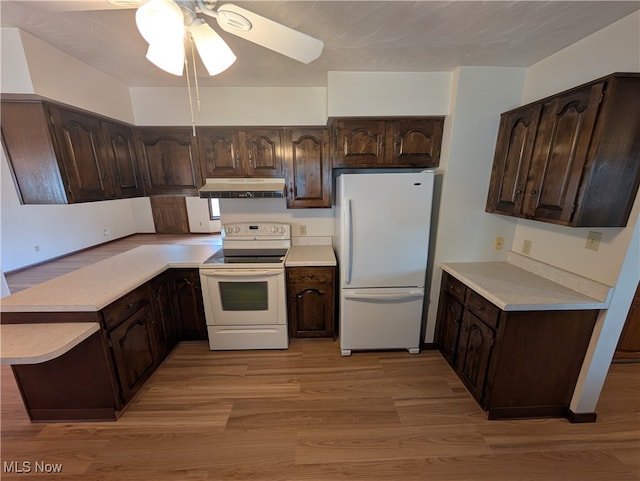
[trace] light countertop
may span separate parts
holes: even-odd
[[[160,244],[156,245],[144,245],[69,273],[3,298],[0,302],[2,312],[65,312],[98,311],[106,306],[169,268],[196,268],[222,247],[215,245],[193,245]]]
[[[77,322],[79,323],[63,323],[9,324],[0,325],[0,364],[35,364],[45,362],[55,358],[67,352],[89,337],[100,329],[100,325],[96,323]]]
[[[488,262],[446,263],[441,265],[442,269],[456,278],[504,311],[566,310],[607,309],[614,289],[598,282],[510,252],[506,262]]]
[[[312,266],[336,266],[336,258],[333,249],[331,245],[293,245],[289,250],[285,263],[285,267]]]

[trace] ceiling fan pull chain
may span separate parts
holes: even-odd
[[[189,34],[189,41],[191,48],[192,61],[193,69],[194,81],[196,96],[197,112],[200,113],[201,111],[201,106],[199,92],[199,87],[197,77],[196,64],[194,44],[191,34]]]
[[[193,109],[193,102],[191,92],[191,86],[190,82],[188,65],[187,56],[185,56],[185,69],[188,91],[189,105],[191,117],[192,133],[193,137],[196,137],[195,119]]]

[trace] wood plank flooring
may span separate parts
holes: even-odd
[[[211,352],[204,342],[181,343],[155,373],[116,423],[89,423],[32,424],[28,420],[9,369],[2,367],[2,479],[109,481],[132,480],[312,480],[321,481],[344,480],[380,481],[401,480],[458,481],[480,480],[495,481],[638,481],[640,477],[640,453],[638,364],[613,364],[598,409],[598,422],[589,424],[572,424],[564,419],[489,421],[438,352],[429,351],[413,356],[404,351],[356,353],[349,358],[341,358],[338,343],[331,340],[293,340],[287,351],[255,351]],[[30,462],[33,471],[36,462],[62,465],[62,474],[25,475],[7,472],[10,461]]]
[[[0,476],[5,480],[133,481],[150,480],[228,481],[232,480],[271,481],[395,481],[640,481],[640,364],[612,364],[597,409],[597,423],[573,424],[564,419],[489,421],[439,353],[427,350],[416,356],[403,351],[353,353],[353,357],[341,357],[337,340],[292,340],[289,350],[210,352],[205,342],[183,342],[177,347],[145,385],[116,423],[29,423],[10,369],[6,365],[1,368]],[[35,473],[36,467],[53,470],[61,466],[62,473]],[[15,473],[15,467],[25,468],[29,462],[30,473]]]

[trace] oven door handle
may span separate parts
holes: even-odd
[[[227,269],[223,270],[209,270],[201,271],[202,275],[221,277],[235,277],[260,276],[274,276],[282,274],[284,272],[281,270],[262,270],[248,269],[236,270]]]

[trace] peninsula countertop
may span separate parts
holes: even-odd
[[[441,265],[442,270],[456,278],[504,311],[560,310],[607,309],[614,289],[606,285],[511,252],[507,257],[507,262],[483,262],[445,263]]]
[[[132,290],[146,282],[169,268],[196,268],[222,246],[209,244],[195,245],[157,244],[159,245],[144,245],[74,271],[0,299],[0,312],[69,312],[98,311]]]

